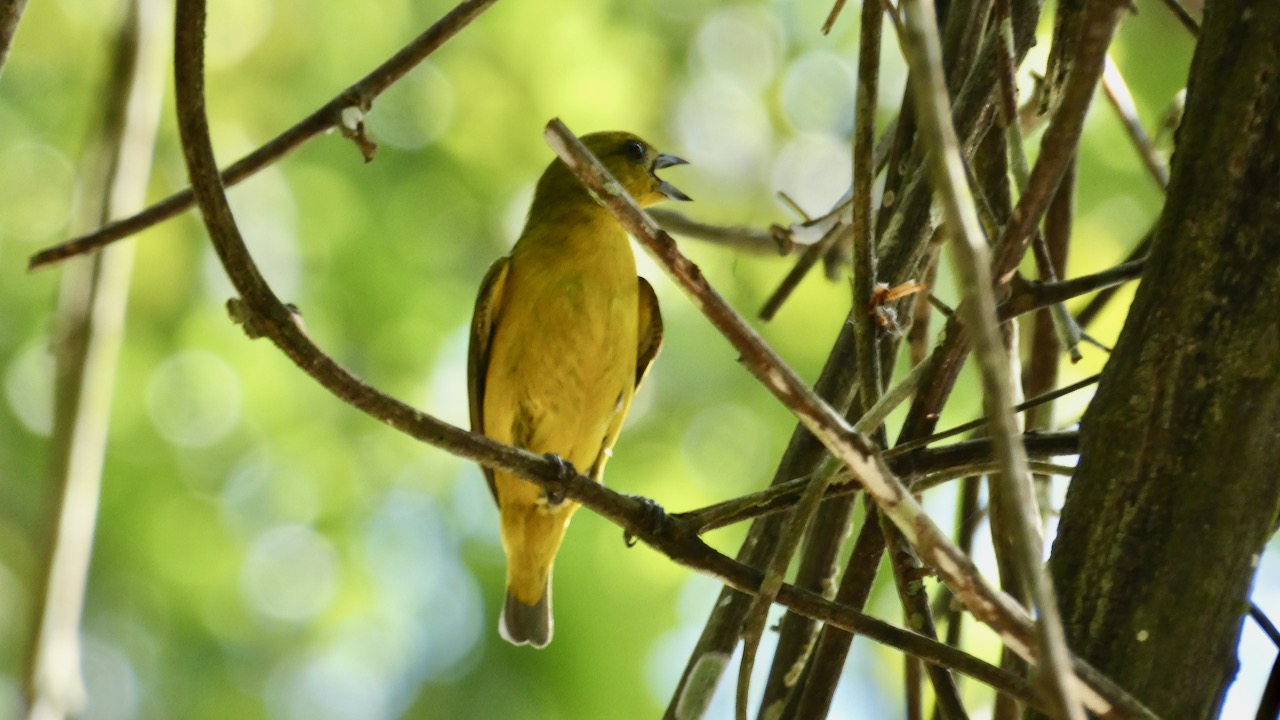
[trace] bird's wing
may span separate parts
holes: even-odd
[[[641,276],[638,280],[638,339],[634,389],[638,390],[661,346],[663,337],[663,325],[656,296],[650,284]],[[588,474],[598,482],[601,478],[604,466],[618,437],[630,404],[630,399],[615,414],[611,420],[605,435],[603,446]]]
[[[659,305],[653,287],[642,277],[638,277],[639,291],[638,295],[639,315],[638,334],[639,338],[635,379],[635,388],[638,390],[662,344],[664,331]]]
[[[482,282],[476,302],[471,328],[468,358],[468,387],[472,432],[484,433],[483,412],[486,380],[495,325],[502,306],[503,292],[509,266],[509,257],[502,257],[493,263]],[[493,471],[481,466],[496,503],[497,497]]]

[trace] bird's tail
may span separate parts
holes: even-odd
[[[549,578],[539,599],[532,605],[526,604],[518,599],[508,587],[504,607],[500,618],[499,631],[502,638],[515,645],[530,645],[536,648],[544,648],[550,641],[553,634],[553,625],[550,582]]]

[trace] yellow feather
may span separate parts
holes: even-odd
[[[599,482],[635,390],[661,344],[662,324],[652,290],[637,274],[628,236],[608,211],[597,205],[558,159],[545,171],[539,183],[525,229],[509,256],[495,263],[481,289],[472,326],[469,373],[473,428],[496,440],[544,454],[554,454]],[[540,487],[506,473],[485,471],[500,510],[500,532],[507,559],[507,600],[500,628],[504,637],[514,643],[543,647],[551,637],[550,579],[553,563],[577,503],[549,503]],[[582,139],[638,201],[645,205],[683,194],[657,178],[653,170],[683,161],[659,154],[646,143],[627,133],[599,133]]]

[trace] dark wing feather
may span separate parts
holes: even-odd
[[[635,379],[635,386],[638,390],[662,345],[664,329],[656,294],[650,284],[642,277],[638,277],[639,318],[638,333],[639,338]]]
[[[475,306],[471,329],[468,358],[468,385],[471,425],[472,432],[485,433],[483,414],[485,388],[493,334],[502,305],[503,291],[509,265],[509,257],[502,257],[493,263],[482,282]],[[497,502],[496,487],[492,470],[482,466],[491,492]]]

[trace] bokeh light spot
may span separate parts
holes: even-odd
[[[455,103],[454,88],[448,76],[433,64],[428,62],[420,65],[380,97],[374,109],[368,116],[368,125],[376,140],[381,143],[408,150],[420,149],[435,141],[448,129],[453,120]]]
[[[746,88],[759,91],[766,87],[773,77],[784,48],[785,36],[775,16],[761,7],[731,6],[714,11],[699,30],[696,40],[696,59],[705,69],[732,77]]]
[[[265,532],[254,542],[245,560],[241,574],[242,590],[252,610],[273,619],[296,622],[310,620],[327,608],[334,596],[339,570],[337,556],[328,540],[307,527],[299,525],[284,525]]]
[[[242,396],[240,380],[235,371],[217,355],[204,351],[184,351],[174,355],[162,363],[154,373],[148,386],[147,405],[151,419],[158,432],[170,442],[182,447],[205,447],[220,442],[232,429],[241,418]]]
[[[746,91],[738,84],[723,76],[708,74],[699,77],[680,94],[676,112],[676,131],[681,152],[700,169],[717,174],[721,180],[750,184],[757,180],[768,153],[772,132],[768,114],[760,98]]]
[[[54,359],[44,343],[33,343],[17,354],[10,364],[5,377],[6,398],[11,410],[25,428],[38,435],[47,436],[52,432]]]
[[[783,82],[781,101],[782,109],[789,123],[797,130],[811,132],[822,132],[845,136],[852,130],[856,78],[854,69],[845,58],[824,50],[816,50],[805,54],[792,63]]]
[[[711,492],[719,494],[757,486],[769,470],[771,438],[767,430],[751,409],[733,402],[707,408],[694,417],[685,435],[682,449],[686,463],[692,468],[694,479]]]
[[[85,634],[82,645],[82,667],[87,697],[85,712],[79,716],[84,720],[127,720],[137,717],[139,701],[138,679],[129,658],[116,648]]]
[[[75,182],[73,166],[67,157],[52,146],[38,143],[23,143],[11,147],[0,154],[0,167],[5,169],[0,175],[0,237],[11,236],[27,240],[44,239],[67,227],[73,202]]]

